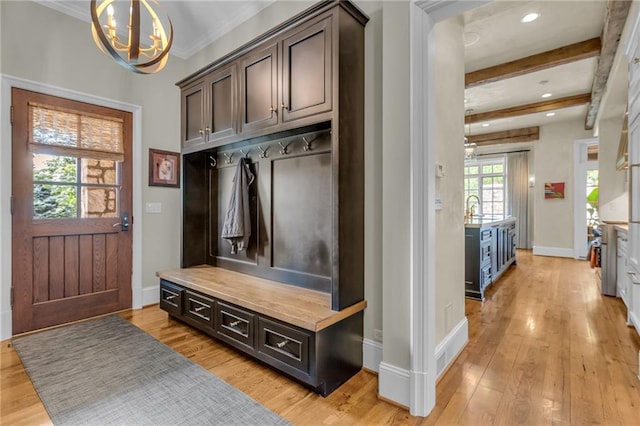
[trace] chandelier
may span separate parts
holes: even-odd
[[[134,72],[142,74],[150,74],[161,70],[166,64],[173,39],[173,28],[170,19],[162,10],[156,0],[135,0],[125,1],[105,0],[97,6],[96,0],[90,0],[93,39],[102,52],[110,55],[122,66]],[[128,19],[126,30],[119,28],[116,16]],[[143,28],[148,35],[146,39],[141,39]],[[165,29],[165,24],[168,24],[168,35]],[[127,7],[129,13],[124,15]],[[147,12],[143,16],[142,12]]]
[[[476,158],[476,150],[477,144],[470,142],[471,138],[471,118],[470,116],[474,109],[469,109],[465,111],[467,116],[466,120],[469,124],[468,129],[468,133],[467,131],[468,136],[465,136],[464,139],[465,160],[471,160]]]

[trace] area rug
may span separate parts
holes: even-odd
[[[110,316],[103,318],[15,338],[13,343],[53,423],[57,425],[183,425],[208,424],[241,425],[287,425],[287,421],[267,409],[240,391],[118,316]]]

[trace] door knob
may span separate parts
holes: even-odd
[[[129,227],[129,222],[128,213],[123,213],[121,218],[121,222],[113,224],[112,227],[115,228],[118,226],[121,226],[121,231],[125,232],[128,231]]]

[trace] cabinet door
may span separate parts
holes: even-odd
[[[206,139],[204,121],[205,97],[205,81],[201,80],[184,89],[181,95],[181,115],[182,119],[181,125],[182,143],[183,147],[189,147],[205,143]]]
[[[241,131],[244,132],[268,127],[278,124],[277,103],[277,44],[272,44],[258,51],[248,54],[241,62],[241,108],[242,118]]]
[[[238,126],[237,111],[238,86],[237,79],[236,64],[214,73],[207,79],[207,90],[209,94],[206,111],[205,129],[208,133],[208,141],[213,141],[236,135]]]
[[[321,21],[304,27],[292,34],[285,37],[282,42],[283,59],[282,74],[282,100],[281,105],[282,121],[285,122],[328,111],[332,108],[332,47],[331,28],[332,18],[328,17]]]
[[[628,306],[627,285],[628,281],[627,270],[626,254],[623,250],[618,249],[617,254],[616,276],[617,290],[618,293],[626,305]],[[620,247],[621,239],[618,239],[618,248]]]

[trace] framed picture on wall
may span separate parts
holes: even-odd
[[[545,199],[565,199],[565,182],[555,182],[553,183],[545,183]]]
[[[149,186],[158,186],[180,188],[180,153],[158,150],[149,148]]]

